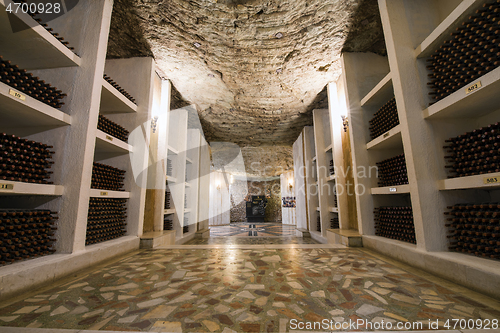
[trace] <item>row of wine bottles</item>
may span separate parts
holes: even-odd
[[[54,147],[35,141],[20,138],[14,135],[9,135],[5,133],[0,133],[0,179],[3,180],[25,182],[31,183],[50,184],[49,180],[52,173],[49,170],[54,162],[51,160],[54,152],[49,150]]]
[[[403,154],[381,161],[376,164],[378,168],[379,177],[378,186],[382,187],[391,186],[395,186],[399,185],[408,184],[408,178],[405,159],[405,155]]]
[[[340,229],[339,218],[337,217],[332,217],[330,221],[330,228],[333,229]]]
[[[74,49],[73,47],[69,46],[69,42],[65,41],[65,40],[62,36],[61,38],[57,32],[56,34],[52,28],[50,28],[46,23],[45,24],[41,18],[37,18],[37,12],[31,12],[31,10],[28,10],[27,13],[29,15],[50,33],[65,46],[69,49],[73,51]],[[33,3],[26,0],[20,0],[17,2],[26,3],[29,5]]]
[[[321,232],[321,219],[318,211],[317,218],[317,231],[320,232]]]
[[[126,210],[127,199],[92,198],[90,198],[86,236],[86,245],[88,245],[102,242],[123,236],[126,232]]]
[[[481,203],[480,204],[464,203],[447,207],[448,211],[445,212],[447,219],[446,227],[448,228],[449,250],[455,252],[460,252],[467,253],[486,258],[500,259],[500,203]]]
[[[369,122],[370,126],[369,127],[371,139],[374,139],[388,131],[399,124],[399,120],[395,97],[393,97],[376,112],[373,117]]]
[[[447,152],[445,159],[448,161],[446,167],[449,171],[449,178],[459,177],[496,172],[500,172],[500,123],[496,123],[483,127],[456,137],[446,140],[447,145],[443,147]]]
[[[164,209],[170,209],[171,207],[171,195],[170,191],[165,191],[165,196]]]
[[[126,142],[128,141],[129,131],[127,130],[123,127],[110,120],[102,115],[99,115],[97,128],[102,131],[112,136],[117,138],[122,141]]]
[[[169,159],[167,159],[167,165],[166,170],[167,176],[172,176],[172,161]]]
[[[500,29],[499,20],[500,4],[497,0],[484,4],[482,8],[466,19],[434,53],[428,60],[429,65],[427,67],[430,71],[428,85],[430,89],[429,93],[434,103],[442,99],[494,69],[500,65]]]
[[[388,238],[416,244],[415,230],[414,226],[412,208],[410,207],[385,206],[374,209],[375,233],[376,235]]]
[[[56,240],[54,236],[56,228],[55,223],[57,219],[57,212],[52,212],[49,210],[6,210],[2,209],[0,212],[0,265],[11,263],[25,259],[43,256],[55,252],[53,245]]]
[[[126,91],[107,75],[105,74],[103,75],[104,79],[116,89],[123,95],[133,103],[135,104],[136,102],[134,98]]]
[[[0,55],[0,81],[17,90],[22,94],[23,93],[48,105],[55,108],[59,108],[66,103],[61,101],[66,95],[66,94],[37,77],[16,65],[12,64],[11,61],[5,60]]]
[[[168,216],[164,216],[164,230],[173,230],[173,220],[169,217]]]
[[[331,175],[335,175],[334,161],[332,160],[330,160],[329,165],[329,174]]]
[[[99,163],[94,162],[93,165],[92,175],[91,188],[96,189],[100,189],[116,191],[124,191],[124,185],[125,171],[111,166]]]
[[[189,225],[185,225],[184,227],[183,225],[183,233],[188,233],[189,231]],[[184,223],[188,223],[188,219],[186,216],[184,219]]]

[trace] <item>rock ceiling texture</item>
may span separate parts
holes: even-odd
[[[373,52],[384,55],[385,48],[379,14],[376,0],[146,0],[115,0],[107,57],[118,58],[137,56],[154,56],[161,76],[170,80],[174,87],[172,107],[177,108],[189,104],[196,104],[207,141],[233,142],[242,147],[261,147],[261,151],[269,154],[263,162],[291,169],[291,146],[304,126],[312,125],[312,109],[327,107],[326,85],[340,76],[340,57],[342,50],[350,52]],[[247,155],[249,164],[257,158],[254,153]]]

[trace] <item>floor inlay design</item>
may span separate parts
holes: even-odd
[[[296,225],[284,225],[280,223],[252,223],[242,222],[240,223],[231,223],[230,225],[220,226],[210,226],[210,233],[211,237],[225,237],[229,236],[238,237],[250,237],[254,236],[265,237],[290,237],[295,236]]]
[[[326,318],[339,322],[362,318],[372,322],[389,321],[419,321],[438,320],[442,323],[449,318],[477,319],[482,318],[500,318],[500,312],[480,304],[435,283],[428,281],[357,249],[177,249],[145,250],[64,285],[40,292],[35,292],[28,298],[0,308],[0,326],[105,330],[183,332],[273,332],[289,330],[289,321],[293,319],[300,321],[320,321]]]

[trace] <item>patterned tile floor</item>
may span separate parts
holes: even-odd
[[[425,329],[429,320],[436,321],[442,326],[446,320],[455,318],[472,319],[500,318],[498,302],[484,297],[488,302],[479,302],[458,289],[450,288],[449,284],[426,278],[362,249],[334,249],[326,247],[317,249],[299,248],[275,249],[243,248],[201,249],[197,248],[141,250],[105,266],[101,266],[62,284],[36,291],[29,295],[0,306],[0,326],[58,328],[100,330],[168,332],[290,332],[292,320],[299,322],[315,322],[327,319],[337,323],[361,319],[371,322],[422,322]]]
[[[250,236],[265,237],[290,237],[295,236],[296,225],[284,225],[280,223],[254,223],[241,222],[237,223],[231,223],[230,225],[220,226],[210,226],[210,233],[211,237],[231,236],[236,237],[246,237]]]
[[[235,245],[257,245],[298,244],[320,244],[311,238],[289,237],[209,237],[211,238],[197,239],[193,239],[184,245],[228,245],[226,246]]]

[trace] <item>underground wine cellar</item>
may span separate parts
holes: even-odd
[[[252,0],[170,0],[21,1],[0,0],[0,332],[119,331],[189,332],[400,331],[499,332],[500,305],[500,0],[292,0],[288,2]]]

